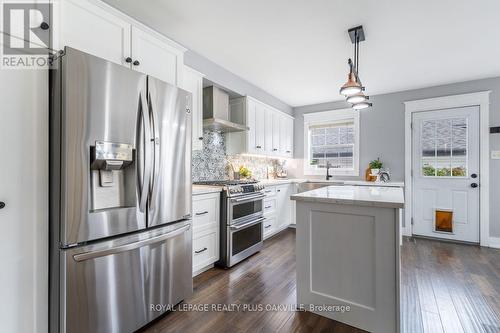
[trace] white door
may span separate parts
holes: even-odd
[[[412,137],[413,141],[412,153],[413,191],[413,234],[424,236],[479,243],[479,111],[479,107],[464,107],[458,108],[414,113]],[[451,231],[439,223],[436,228],[436,216],[438,222],[442,216],[450,216],[449,211],[452,218]],[[436,209],[441,212],[436,215]]]
[[[132,27],[132,64],[134,69],[146,74],[151,75],[159,79],[174,85],[179,85],[181,82],[181,76],[183,60],[181,53],[176,49],[168,44],[163,40],[154,36],[150,32],[146,32],[136,27]]]
[[[0,151],[2,155],[2,162],[0,166],[0,201],[6,204],[0,211],[0,224],[2,228],[0,239],[0,261],[2,265],[0,276],[0,309],[0,331],[25,333],[30,332],[46,332],[48,313],[48,154],[48,71],[23,69],[15,70],[2,69],[0,77],[0,97],[2,104],[0,111]],[[4,35],[0,34],[3,41]]]

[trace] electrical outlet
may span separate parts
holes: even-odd
[[[496,150],[492,150],[491,153],[491,159],[500,159],[500,151]]]

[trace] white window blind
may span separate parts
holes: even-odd
[[[359,158],[358,154],[359,150],[359,113],[356,113],[351,110],[334,110],[308,114],[304,115],[305,124],[304,133],[305,152],[304,161],[304,174],[324,174],[328,162],[330,169],[331,174],[350,175],[359,175]]]

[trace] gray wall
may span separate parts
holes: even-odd
[[[188,66],[206,75],[207,79],[215,83],[233,91],[241,95],[248,95],[289,114],[293,114],[293,110],[292,107],[275,97],[224,68],[217,64],[193,51],[189,50],[184,55],[184,63]]]
[[[404,102],[414,100],[490,90],[490,126],[500,126],[500,77],[478,80],[427,88],[374,96],[370,97],[373,103],[373,108],[361,112],[360,123],[360,165],[361,173],[365,170],[369,161],[379,157],[391,171],[394,180],[404,180]],[[303,141],[303,115],[306,113],[343,108],[347,106],[344,102],[331,102],[294,108],[295,122],[295,155],[297,168],[290,173],[297,177],[303,177],[302,162],[304,152]],[[490,237],[500,237],[500,185],[500,160],[490,160]],[[500,150],[500,134],[481,133],[482,137],[490,135],[490,150]],[[352,179],[361,177],[349,177]]]

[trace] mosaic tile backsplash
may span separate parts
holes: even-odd
[[[205,131],[203,137],[203,150],[193,152],[192,161],[192,176],[194,182],[199,181],[229,179],[228,173],[231,172],[230,164],[237,171],[240,166],[246,166],[252,173],[252,178],[259,179],[267,179],[268,170],[283,162],[277,159],[262,157],[239,155],[226,155],[225,135],[217,132]]]

